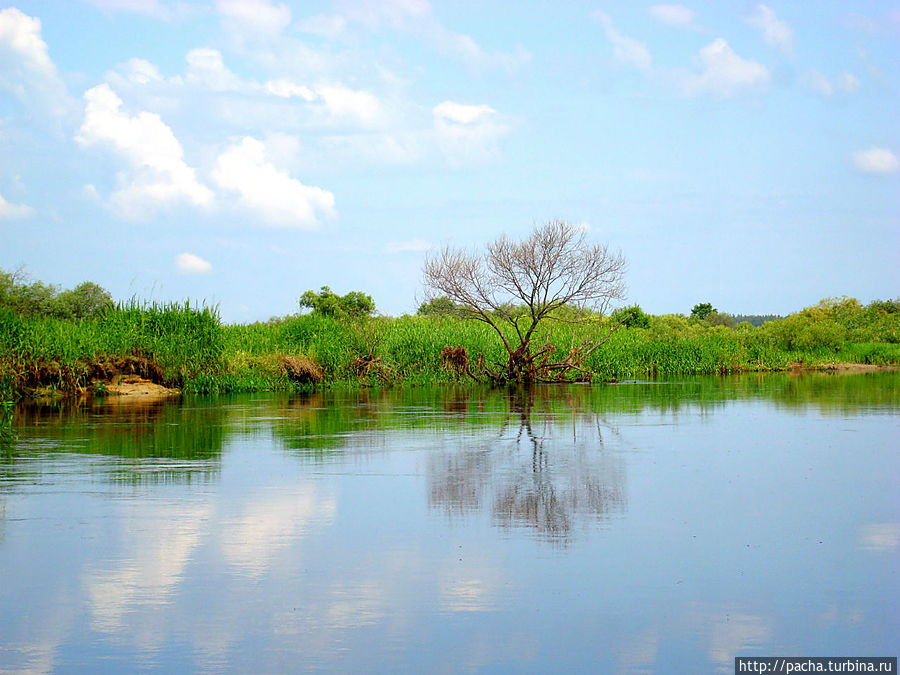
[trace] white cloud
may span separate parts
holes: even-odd
[[[395,29],[416,35],[427,45],[439,52],[459,60],[473,70],[478,71],[497,68],[513,71],[530,62],[531,54],[520,45],[510,52],[487,52],[471,36],[450,30],[434,17],[430,3],[426,0],[346,0],[338,4],[342,13],[336,18],[317,17],[317,23],[327,29],[330,23],[343,30],[342,20],[351,22],[373,30],[385,25]]]
[[[204,274],[211,271],[212,265],[207,261],[191,253],[183,253],[176,256],[175,263],[177,270],[183,274]]]
[[[314,88],[315,93],[323,100],[326,107],[335,121],[347,121],[367,127],[375,127],[382,120],[383,114],[379,100],[373,94],[363,91],[356,91],[340,85],[321,85]]]
[[[23,204],[14,204],[7,202],[0,194],[0,220],[9,220],[26,218],[32,215],[35,211],[30,207]]]
[[[39,19],[26,15],[15,7],[0,10],[0,90],[8,90],[23,103],[34,103],[52,115],[63,115],[69,107],[69,97],[65,87],[49,54],[47,45],[41,37],[41,23]]]
[[[684,94],[693,95],[707,93],[722,98],[732,97],[764,88],[769,83],[770,74],[767,68],[762,64],[742,58],[735,53],[724,39],[718,38],[700,51],[698,58],[700,72],[688,75],[683,82]]]
[[[205,207],[212,203],[213,195],[211,190],[197,181],[194,169],[187,165],[183,158],[183,149],[171,130],[158,115],[143,111],[132,117],[120,110],[124,102],[104,83],[86,91],[84,97],[86,104],[84,120],[75,138],[79,145],[86,146],[96,145],[109,148],[129,163],[129,172],[120,175],[121,187],[112,195],[111,204],[124,218],[142,219],[155,209],[177,203],[185,203]]]
[[[291,22],[291,10],[285,3],[274,4],[269,0],[215,0],[216,8],[231,28],[241,32],[249,32],[262,36],[272,36],[280,34]]]
[[[532,54],[519,44],[512,52],[487,52],[470,36],[452,31],[447,29],[435,21],[427,23],[422,39],[435,46],[438,51],[457,58],[474,70],[481,70],[495,68],[501,68],[511,72],[530,62]]]
[[[499,153],[498,142],[509,130],[494,109],[486,105],[469,105],[446,101],[433,108],[434,128],[438,146],[453,166],[458,166],[468,163],[485,161],[493,158]]]
[[[865,550],[883,552],[887,552],[896,551],[900,546],[900,523],[879,523],[863,525],[860,538],[860,547]]]
[[[792,52],[794,32],[787,22],[778,19],[774,11],[764,4],[760,4],[744,19],[748,25],[757,29],[761,32],[766,43],[770,46],[787,53]]]
[[[648,73],[652,67],[652,57],[646,45],[635,39],[624,35],[616,31],[609,16],[600,10],[595,10],[592,14],[593,18],[601,22],[606,37],[613,47],[613,55],[616,61],[625,65],[631,66]]]
[[[267,81],[264,86],[266,92],[280,98],[291,98],[298,97],[303,99],[308,102],[315,100],[316,94],[308,87],[286,79],[278,79]]]
[[[692,9],[679,5],[662,4],[653,6],[649,9],[649,13],[652,18],[656,20],[678,28],[696,29],[697,25],[695,24],[696,14]]]
[[[385,247],[386,252],[393,254],[407,252],[420,252],[434,250],[436,247],[429,242],[422,239],[417,238],[412,240],[400,241],[396,241],[388,242]]]
[[[225,67],[221,53],[215,49],[207,48],[198,48],[192,50],[186,55],[187,67],[185,78],[189,84],[199,84],[213,91],[238,91],[245,87],[238,76]]]
[[[137,58],[133,58],[128,60],[122,69],[124,77],[129,81],[135,84],[144,85],[154,82],[160,82],[164,79],[158,68],[152,63],[144,59]]]
[[[858,169],[865,173],[888,174],[900,171],[900,159],[890,150],[886,148],[874,148],[854,153],[853,158],[855,164]]]
[[[309,86],[284,78],[269,80],[263,83],[251,80],[243,80],[225,65],[221,51],[209,48],[199,48],[191,51],[186,55],[187,65],[184,82],[190,85],[214,92],[233,92],[242,94],[241,104],[247,104],[247,95],[270,96],[282,99],[298,98],[313,105],[305,110],[307,120],[325,126],[335,126],[339,125],[372,128],[380,125],[385,117],[380,100],[371,92],[352,89],[339,83],[321,83]],[[228,104],[228,109],[233,111],[234,107]]]
[[[280,171],[267,160],[265,145],[252,137],[245,137],[241,142],[229,148],[218,157],[212,175],[213,181],[222,188],[238,193],[240,204],[259,215],[267,224],[310,229],[318,226],[320,217],[333,217],[335,200],[332,193],[317,187],[308,186]]]
[[[860,89],[860,82],[858,78],[850,73],[842,73],[831,79],[816,70],[812,69],[803,74],[802,81],[806,87],[818,93],[824,97],[829,98],[837,94],[854,94]]]
[[[465,125],[474,123],[489,116],[493,115],[497,112],[489,106],[483,104],[479,105],[473,105],[461,104],[450,101],[445,101],[434,108],[435,115],[448,121]]]
[[[164,19],[171,19],[189,12],[186,3],[177,3],[174,8],[164,4],[157,0],[86,0],[92,5],[106,11],[126,11]]]
[[[318,14],[298,21],[298,27],[305,32],[326,37],[335,37],[344,33],[347,28],[347,22],[346,18],[340,15],[334,15]]]

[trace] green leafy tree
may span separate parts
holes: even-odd
[[[352,318],[361,318],[375,313],[375,304],[370,295],[357,291],[352,291],[342,296],[335,293],[327,286],[322,286],[319,292],[309,290],[303,293],[299,302],[300,308],[309,308],[314,312],[326,316]]]
[[[38,281],[30,282],[21,268],[13,272],[0,271],[0,307],[4,307],[22,316],[47,316],[66,319],[83,318],[95,315],[113,305],[109,292],[93,282],[84,282],[73,289],[67,290]]]
[[[92,282],[84,282],[73,289],[60,292],[51,302],[47,312],[59,318],[66,318],[79,319],[97,315],[113,306],[113,302],[110,293],[100,286]]]
[[[734,327],[735,321],[733,317],[728,313],[716,311],[714,311],[706,315],[703,320],[711,326],[724,326],[730,328]]]
[[[691,311],[691,319],[704,319],[712,313],[718,311],[711,305],[713,304],[706,302],[708,303],[699,303],[694,306]]]
[[[457,309],[457,305],[450,298],[442,295],[421,303],[416,313],[421,316],[443,315],[452,314]]]
[[[623,325],[627,328],[643,328],[645,329],[650,327],[650,317],[636,304],[631,306],[625,307],[618,309],[611,314],[611,318],[614,323]]]

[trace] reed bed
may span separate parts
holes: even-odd
[[[323,386],[421,385],[458,382],[467,376],[444,363],[440,352],[446,347],[463,347],[472,362],[481,354],[489,365],[504,363],[506,356],[500,339],[485,323],[432,316],[375,317],[351,320],[311,313],[250,325],[223,325],[215,308],[190,303],[150,304],[132,300],[89,318],[23,317],[0,307],[0,400],[7,401],[39,389],[67,393],[90,392],[93,383],[128,369],[156,382],[195,394],[266,391],[301,391]],[[618,328],[603,346],[589,355],[584,364],[599,380],[775,370],[829,363],[900,364],[900,315],[894,301],[862,307],[854,301],[844,299],[823,303],[756,328],[744,323],[734,328],[718,326],[676,315],[653,316],[644,328]],[[589,325],[547,322],[532,345],[553,344],[555,354],[563,355],[585,340],[603,338],[612,327],[611,319],[600,319]]]

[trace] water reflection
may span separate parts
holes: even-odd
[[[16,422],[19,439],[11,451],[0,456],[0,481],[26,480],[39,469],[40,453],[58,452],[90,455],[102,460],[92,464],[95,471],[118,483],[136,485],[171,484],[212,481],[217,477],[223,445],[227,436],[226,411],[223,407],[161,400],[124,404],[114,399],[104,399],[93,403],[82,402],[23,406],[17,411]]]
[[[139,409],[112,410],[109,405],[19,410],[19,444],[0,461],[0,672],[86,669],[237,672],[460,670],[646,672],[683,670],[731,672],[736,654],[807,653],[881,653],[895,643],[900,516],[896,501],[897,377],[878,378],[756,377],[657,383],[499,390],[456,388],[356,391],[159,403]]]
[[[464,443],[459,447],[433,454],[428,459],[428,486],[429,506],[443,510],[449,516],[462,516],[482,508],[485,501],[489,501],[493,523],[505,528],[527,528],[546,538],[562,542],[570,538],[577,518],[601,519],[625,511],[624,465],[620,457],[604,453],[603,440],[597,416],[585,408],[577,387],[562,400],[548,396],[548,389],[516,388],[505,392],[508,407],[506,416],[494,421],[499,427],[496,437],[473,448]],[[561,429],[556,414],[564,409],[571,417]],[[453,414],[460,414],[464,407],[459,399],[453,398]]]

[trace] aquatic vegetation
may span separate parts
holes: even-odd
[[[490,324],[434,314],[394,317],[340,318],[315,312],[247,325],[223,325],[215,308],[188,303],[162,305],[131,300],[93,317],[66,320],[48,316],[24,316],[0,306],[0,378],[5,383],[1,400],[10,401],[23,394],[98,394],[117,377],[133,375],[192,394],[235,393],[261,391],[307,391],[317,386],[363,387],[367,386],[445,384],[471,380],[467,371],[481,360],[487,369],[500,370],[510,358]],[[640,315],[640,321],[622,322],[622,315],[593,321],[594,326],[567,322],[545,322],[534,332],[531,343],[561,356],[603,331],[622,323],[602,346],[585,356],[581,367],[599,381],[683,374],[717,374],[777,370],[837,363],[900,365],[900,315],[893,300],[863,306],[851,299],[827,300],[788,316],[754,327],[745,322],[733,328],[679,315]]]

